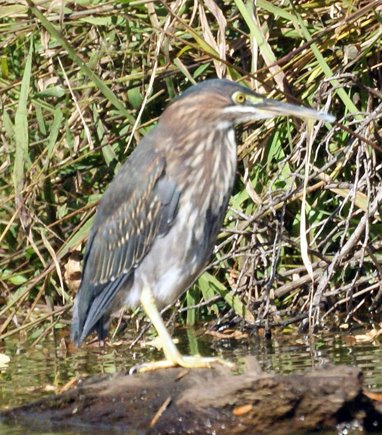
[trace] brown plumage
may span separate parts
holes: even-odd
[[[209,80],[192,87],[170,105],[161,116],[157,125],[138,145],[106,191],[99,205],[86,247],[81,286],[75,301],[72,328],[72,340],[79,345],[94,329],[101,340],[105,337],[111,314],[126,304],[132,307],[136,306],[142,298],[142,289],[147,288],[152,301],[159,308],[175,300],[194,282],[207,263],[212,252],[217,234],[221,226],[233,185],[236,168],[236,149],[234,125],[241,122],[291,113],[298,116],[325,119],[329,117],[309,109],[268,100],[244,87],[226,80]],[[162,325],[152,319],[155,326],[163,331]]]

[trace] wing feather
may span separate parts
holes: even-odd
[[[72,338],[75,343],[80,344],[92,330],[103,331],[103,319],[109,316],[119,290],[128,280],[133,278],[134,270],[148,253],[156,238],[168,232],[176,215],[180,195],[176,183],[167,176],[165,158],[158,154],[147,142],[141,144],[133,153],[110,185],[100,203],[88,241],[84,261],[81,286],[75,301],[72,328]]]

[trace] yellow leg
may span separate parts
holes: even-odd
[[[165,360],[153,362],[145,363],[137,367],[137,370],[141,372],[150,371],[158,369],[179,366],[187,368],[209,368],[212,364],[217,363],[225,365],[231,368],[235,365],[231,363],[218,358],[210,357],[201,357],[200,355],[190,356],[185,356],[181,355],[168,332],[160,314],[156,306],[154,297],[150,288],[147,286],[142,290],[141,299],[141,303],[147,315],[157,331],[162,348],[165,356]]]

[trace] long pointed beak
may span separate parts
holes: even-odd
[[[299,106],[270,99],[254,97],[253,102],[251,97],[247,98],[251,104],[252,103],[257,112],[261,114],[265,118],[279,116],[294,116],[305,119],[312,119],[330,122],[335,122],[335,117],[329,114],[324,112],[320,112],[303,106]]]

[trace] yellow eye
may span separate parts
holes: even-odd
[[[240,104],[240,105],[245,103],[246,101],[246,95],[241,92],[238,92],[234,94],[233,99],[236,104]]]

